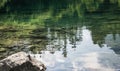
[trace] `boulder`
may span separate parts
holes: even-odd
[[[14,54],[10,56],[9,56],[6,58],[0,61],[0,71],[45,71],[46,69],[46,68],[43,63],[35,59],[29,55],[24,52],[19,52]]]

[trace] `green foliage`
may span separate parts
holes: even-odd
[[[7,1],[8,0],[0,0],[0,8],[4,6]]]
[[[109,9],[112,13],[113,11],[112,12],[113,9],[111,7],[114,7],[113,4],[116,7],[119,7],[120,1],[118,0],[60,0],[58,3],[58,0],[30,0],[32,1],[26,0],[9,0],[9,3],[8,0],[0,0],[0,24],[9,25],[13,24],[16,25],[24,25],[28,24],[33,25],[33,24],[38,25],[42,25],[43,27],[48,20],[52,22],[58,22],[63,19],[61,18],[70,17],[75,17],[81,19],[83,19],[84,18],[86,14],[91,13],[97,13],[108,12]],[[106,6],[106,2],[109,5],[109,8],[107,7]],[[110,8],[110,4],[111,6]]]

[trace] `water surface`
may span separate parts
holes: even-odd
[[[0,5],[0,59],[2,59],[14,53],[16,53],[22,51],[26,52],[37,59],[41,61],[47,66],[47,70],[45,71],[120,71],[120,4],[119,0],[114,1],[112,0],[100,0],[94,1],[96,0],[85,1],[81,0],[69,1],[60,1],[59,4],[56,0],[48,1],[44,1],[42,0],[37,2],[35,1],[27,2],[29,1],[12,1],[5,3],[4,1],[5,5],[4,6]],[[37,4],[35,5],[31,4],[33,3]]]

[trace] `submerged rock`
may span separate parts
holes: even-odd
[[[29,55],[24,52],[19,52],[17,53],[12,55],[7,57],[7,58],[4,59],[0,61],[0,71],[45,71],[46,69],[46,68],[43,63],[33,58]]]

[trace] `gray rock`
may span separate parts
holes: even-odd
[[[7,58],[4,59],[0,61],[0,71],[45,71],[46,69],[46,68],[43,63],[33,58],[29,55],[24,52],[19,52],[17,53],[12,55],[7,57]]]

